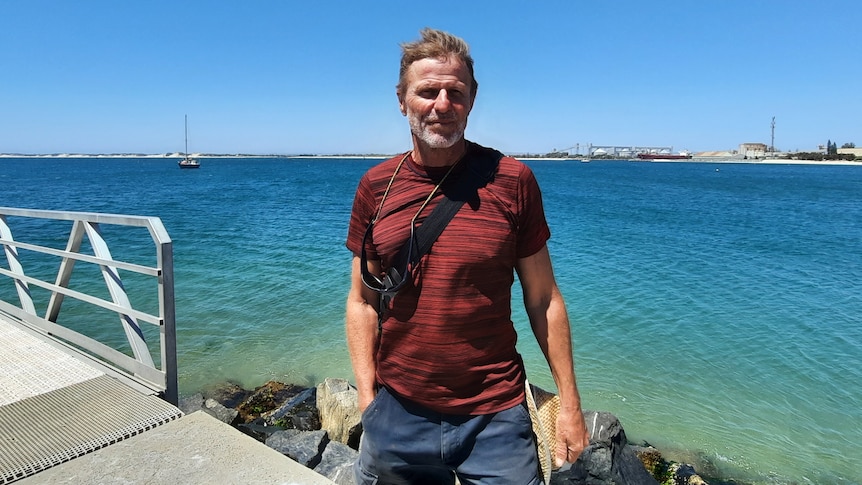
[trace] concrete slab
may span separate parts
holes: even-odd
[[[203,412],[196,412],[140,434],[15,482],[22,485],[54,485],[65,484],[88,485],[152,485],[167,484],[200,485],[221,484],[252,485],[334,485],[332,481]]]

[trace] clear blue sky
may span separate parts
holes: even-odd
[[[775,147],[784,150],[812,150],[829,140],[862,146],[862,4],[859,0],[543,1],[294,1],[280,0],[228,1],[0,0],[0,153],[109,152],[165,153],[183,150],[183,115],[189,115],[189,151],[213,153],[392,153],[409,148],[409,133],[394,96],[401,42],[416,39],[421,28],[429,25],[462,36],[471,46],[480,87],[467,132],[468,138],[510,152],[542,152],[582,145],[666,145],[694,151],[735,149],[741,142],[770,142],[770,122],[775,116]]]

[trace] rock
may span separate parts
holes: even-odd
[[[321,461],[323,452],[330,440],[325,430],[313,431],[302,431],[289,429],[278,431],[272,434],[265,442],[267,446],[289,457],[295,461],[309,468],[315,468]]]
[[[316,388],[307,388],[297,394],[277,409],[269,413],[264,414],[267,423],[287,429],[297,429],[307,431],[311,431],[321,429],[320,418],[317,408],[316,399]]]
[[[206,413],[227,424],[234,424],[238,415],[238,410],[227,408],[213,399],[205,399],[202,410]]]
[[[706,481],[696,473],[694,468],[690,465],[686,464],[673,464],[670,468],[671,475],[673,478],[675,485],[709,485]]]
[[[646,469],[656,480],[661,481],[667,475],[668,469],[668,464],[660,453],[660,451],[648,444],[642,446],[638,445],[629,445]]]
[[[316,388],[307,388],[294,396],[284,404],[277,409],[268,414],[269,419],[281,419],[293,409],[299,405],[309,403],[309,401],[316,397]]]
[[[636,454],[631,446],[626,445],[614,459],[613,475],[619,484],[632,485],[658,485],[658,481],[648,472]]]
[[[204,398],[209,398],[214,400],[229,408],[235,408],[251,393],[238,385],[233,383],[225,383],[208,390],[203,393]]]
[[[355,485],[355,476],[353,470],[353,464],[357,460],[359,453],[355,450],[344,444],[334,441],[330,441],[323,452],[321,461],[313,470],[328,478],[339,485]]]
[[[619,420],[612,414],[608,412],[593,411],[587,410],[583,412],[591,442],[614,443],[626,443],[627,439],[623,428]]]
[[[568,471],[552,472],[550,485],[575,484],[600,485],[657,485],[658,483],[646,469],[635,453],[634,449],[628,445],[624,430],[618,419],[612,413],[591,411],[583,411],[590,437],[590,444]]]
[[[273,434],[284,429],[283,427],[269,425],[264,419],[259,418],[249,423],[238,423],[235,427],[241,431],[259,441],[264,442]]]
[[[239,405],[247,410],[247,422],[239,423],[240,418],[233,419],[234,426],[264,442],[270,447],[325,476],[339,485],[354,485],[353,464],[358,456],[357,450],[362,430],[356,389],[345,380],[328,378],[315,388],[304,388],[271,382],[250,392],[227,388],[222,395],[234,399],[238,396],[245,396]],[[671,476],[675,485],[709,485],[688,465],[668,465],[657,450],[650,446],[636,446],[628,443],[623,427],[615,415],[605,412],[583,411],[590,437],[590,445],[568,471],[553,471],[549,485],[657,485],[656,474],[660,469],[663,483]],[[224,406],[208,398],[202,405],[206,412],[224,414],[227,419],[238,414],[225,414]],[[201,394],[183,400],[183,406],[190,410],[201,405]]]
[[[248,423],[269,412],[280,407],[283,403],[302,391],[303,388],[274,381],[270,381],[257,388],[239,404],[236,408],[239,413],[241,422]]]
[[[194,412],[199,411],[203,409],[204,398],[201,393],[198,393],[190,396],[180,397],[178,405],[179,409],[186,415],[192,414]]]
[[[336,379],[328,378],[317,386],[317,407],[320,416],[321,428],[326,430],[332,440],[345,444],[357,450],[361,433],[361,413],[359,412],[356,389],[343,379]]]

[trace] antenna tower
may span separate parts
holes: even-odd
[[[774,153],[775,149],[774,148],[774,141],[775,121],[775,117],[772,117],[771,126],[771,140],[770,151]]]

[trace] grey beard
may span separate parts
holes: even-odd
[[[413,113],[408,113],[408,117],[411,133],[431,148],[440,149],[453,147],[452,146],[464,137],[465,126],[459,126],[451,135],[447,136],[431,132],[427,128],[427,126],[423,126],[422,121]]]

